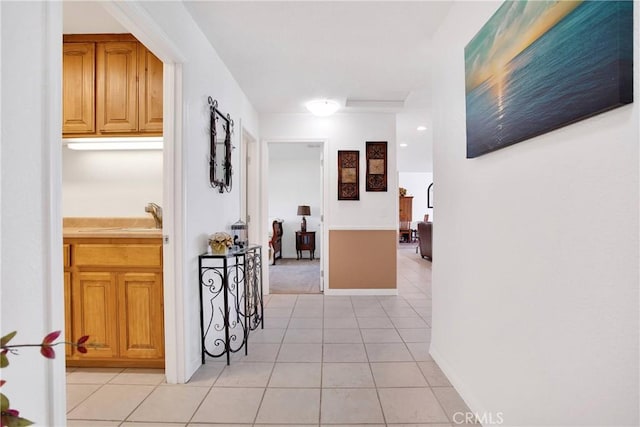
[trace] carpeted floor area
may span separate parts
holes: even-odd
[[[312,260],[306,259],[297,260],[295,259],[278,259],[276,265],[269,265],[269,287],[270,293],[281,294],[316,293],[320,293],[320,263],[319,259]]]

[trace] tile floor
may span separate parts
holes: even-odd
[[[453,426],[453,413],[469,409],[429,355],[431,302],[431,264],[414,253],[414,245],[402,245],[398,252],[399,296],[373,296],[271,295],[265,297],[265,329],[251,333],[249,356],[235,354],[229,367],[220,359],[209,359],[186,385],[167,385],[162,370],[124,369],[69,369],[67,376],[68,427],[152,427],[284,425],[370,425]]]

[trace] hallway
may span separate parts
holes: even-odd
[[[209,359],[186,385],[165,385],[162,371],[123,369],[71,369],[67,375],[68,391],[68,418],[70,427],[161,426],[166,427],[275,424],[306,425],[366,424],[373,425],[427,424],[432,427],[453,426],[455,413],[469,410],[429,355],[431,304],[431,263],[415,254],[415,244],[406,244],[398,250],[399,296],[361,296],[327,297],[320,295],[270,295],[266,297],[265,329],[251,333],[249,356],[235,354],[229,367],[219,360]],[[455,419],[460,421],[464,415],[457,415]]]

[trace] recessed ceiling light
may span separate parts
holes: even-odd
[[[424,131],[428,128],[426,126],[420,125],[422,126],[418,126],[417,129],[419,131]]]
[[[306,108],[313,114],[317,116],[328,116],[336,112],[340,108],[340,104],[336,101],[327,99],[320,99],[311,101],[305,104]]]
[[[400,147],[404,147],[403,148],[408,146],[408,144],[406,143],[402,143],[401,142]]]

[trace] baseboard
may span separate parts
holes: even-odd
[[[393,296],[398,295],[398,290],[395,288],[391,289],[324,289],[324,295],[329,296]]]
[[[441,355],[435,347],[431,343],[429,351],[431,356],[452,385],[469,408],[472,413],[479,414],[483,414],[488,413],[483,407],[478,399],[473,394],[468,387],[455,372],[453,368],[447,363],[445,358]]]

